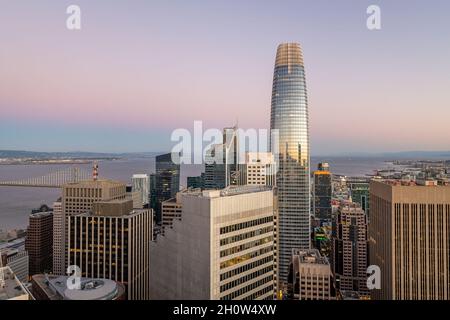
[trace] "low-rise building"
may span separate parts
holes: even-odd
[[[72,284],[72,280],[67,276],[61,276],[42,274],[33,275],[31,281],[32,285],[31,290],[33,297],[37,300],[124,300],[126,297],[124,285],[116,281],[105,279],[101,279],[81,278],[79,288],[70,288],[67,284]]]
[[[300,250],[294,249],[292,253],[292,258],[288,278],[288,298],[294,300],[328,300],[332,299],[332,277],[330,265],[326,257],[321,256],[319,251],[317,249],[305,250]]]

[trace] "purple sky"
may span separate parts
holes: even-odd
[[[408,0],[388,1],[298,1],[135,1],[62,0],[46,1],[0,0],[0,149],[21,149],[45,151],[69,151],[73,150],[117,152],[170,150],[170,133],[177,128],[191,128],[194,120],[203,120],[205,128],[211,127],[220,128],[231,125],[237,120],[243,128],[268,128],[273,67],[277,44],[287,41],[300,42],[303,47],[309,97],[311,146],[313,154],[329,155],[339,153],[415,150],[450,150],[450,1],[421,1]],[[66,30],[66,6],[77,3],[82,9],[82,31]],[[382,30],[370,32],[366,27],[366,9],[369,4],[378,4],[381,8]]]

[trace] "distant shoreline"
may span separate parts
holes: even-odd
[[[0,158],[0,165],[47,165],[80,164],[89,164],[95,161],[113,161],[122,159],[118,157],[112,158],[108,157],[106,158],[102,158],[72,159],[74,158],[68,159],[16,159]]]

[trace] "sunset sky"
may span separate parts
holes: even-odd
[[[185,1],[13,0],[0,0],[0,149],[13,149],[43,151],[97,151],[101,152],[164,151],[171,149],[170,134],[176,128],[192,128],[194,120],[202,120],[205,127],[221,128],[238,122],[242,128],[268,128],[274,60],[277,46],[281,42],[299,42],[303,48],[309,101],[311,150],[313,155],[330,155],[341,153],[422,150],[450,150],[450,0],[421,1],[413,0],[383,1],[378,0],[308,1]],[[69,31],[66,27],[66,7],[71,4],[80,5],[82,12],[82,31]],[[381,6],[382,30],[372,32],[366,28],[366,9],[371,3]]]

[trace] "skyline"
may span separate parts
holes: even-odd
[[[18,1],[4,4],[0,17],[0,35],[7,45],[0,54],[0,111],[0,149],[47,151],[140,152],[147,151],[165,151],[171,149],[170,134],[176,128],[191,128],[194,120],[202,120],[205,127],[223,128],[237,121],[242,128],[268,128],[274,49],[281,42],[299,42],[303,47],[308,83],[312,155],[331,155],[345,151],[352,153],[371,153],[419,150],[448,150],[448,95],[450,64],[447,60],[450,48],[444,32],[450,25],[445,14],[450,8],[450,3],[435,1],[432,5],[418,1],[379,2],[382,14],[382,30],[370,32],[365,25],[367,7],[373,1],[343,1],[338,4],[325,2],[285,1],[292,9],[285,13],[277,3],[260,5],[255,0],[243,4],[219,2],[213,4],[204,2],[167,4],[133,1],[132,5],[119,3],[77,1],[82,10],[82,31],[65,30],[65,9],[71,1],[42,1],[38,3]]]

